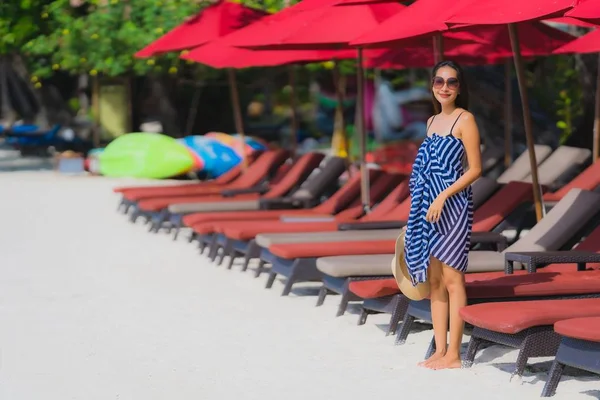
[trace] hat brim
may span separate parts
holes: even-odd
[[[404,257],[405,235],[404,229],[396,240],[395,251],[395,255],[392,260],[391,267],[393,275],[403,295],[412,300],[422,300],[430,296],[430,285],[428,281],[413,286]]]

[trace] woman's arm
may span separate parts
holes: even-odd
[[[478,128],[474,117],[470,112],[466,112],[460,117],[460,122],[457,127],[457,133],[456,137],[462,140],[465,150],[469,167],[467,171],[454,183],[441,193],[446,198],[450,197],[462,191],[470,185],[481,176],[482,171],[480,145],[480,137]]]

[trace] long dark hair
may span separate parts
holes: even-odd
[[[464,109],[468,111],[469,101],[469,96],[468,85],[463,72],[462,68],[456,62],[449,60],[438,62],[433,68],[431,78],[435,78],[437,72],[440,68],[445,67],[449,67],[453,69],[457,72],[457,78],[459,81],[459,94],[458,94],[455,102],[456,106]],[[437,100],[433,92],[433,88],[431,86],[432,92],[432,100],[434,109],[436,113],[441,112],[441,104]]]

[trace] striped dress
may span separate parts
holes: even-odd
[[[434,133],[426,138],[421,145],[414,163],[409,182],[411,205],[405,238],[405,259],[413,285],[427,281],[427,270],[432,256],[458,271],[466,272],[467,266],[473,215],[472,193],[470,187],[448,198],[437,223],[427,222],[425,218],[430,205],[440,193],[454,183],[463,173],[464,146],[461,140],[452,135],[455,121],[448,135],[442,136]]]

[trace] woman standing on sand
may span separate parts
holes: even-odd
[[[418,365],[433,369],[461,368],[460,351],[464,327],[464,323],[459,314],[460,308],[466,305],[466,295],[464,277],[467,268],[473,213],[471,185],[481,174],[480,136],[474,117],[468,110],[468,89],[461,67],[452,61],[442,61],[434,67],[432,75],[432,98],[436,114],[429,119],[427,125],[427,136],[421,145],[414,163],[410,179],[411,207],[405,235],[405,259],[413,285],[429,280],[432,318],[436,348],[436,352],[428,359]],[[463,172],[463,159],[466,155],[469,167],[468,172]],[[448,320],[450,327],[450,339],[448,344]]]

